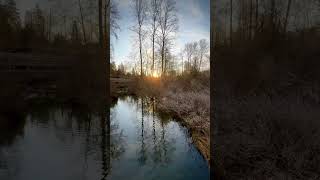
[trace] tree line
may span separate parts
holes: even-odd
[[[232,93],[240,93],[239,88],[243,90],[243,94],[266,89],[266,88],[277,89],[281,89],[283,84],[279,79],[285,82],[293,83],[297,86],[312,80],[316,80],[320,82],[317,68],[319,64],[317,52],[319,51],[318,44],[320,37],[319,31],[320,23],[319,14],[320,10],[319,8],[320,4],[319,0],[308,0],[304,1],[294,0],[240,0],[236,1],[232,0],[225,1],[221,0],[214,0],[211,4],[212,8],[211,15],[211,38],[214,55],[212,66],[217,67],[214,71],[217,82],[221,83],[218,87],[224,88],[230,90],[236,90]]]
[[[214,46],[218,47],[227,45],[232,47],[234,45],[241,45],[245,41],[251,41],[258,38],[269,38],[273,43],[275,39],[287,38],[291,32],[302,32],[314,28],[318,25],[319,21],[318,17],[320,4],[319,0],[308,0],[304,1],[294,0],[237,0],[239,1],[229,0],[225,1],[219,0],[214,0],[212,3],[212,9],[213,13],[212,26],[214,42]]]
[[[199,72],[204,64],[205,60],[209,59],[209,42],[203,38],[198,42],[187,43],[179,54],[173,54],[174,42],[179,29],[179,20],[177,14],[176,1],[172,0],[153,0],[149,1],[145,0],[132,0],[131,2],[132,14],[135,21],[135,25],[131,29],[135,34],[137,44],[137,54],[134,58],[138,60],[132,69],[132,74],[138,74],[142,77],[145,75],[156,76],[175,75],[181,73]]]
[[[185,74],[196,74],[200,72],[209,70],[210,56],[209,52],[210,46],[208,40],[204,39],[200,39],[199,41],[195,41],[186,43],[180,51],[176,55],[166,49],[165,51],[166,65],[165,67],[166,71],[166,76],[175,76]],[[142,66],[144,75],[147,76],[161,76],[161,67],[162,65],[161,52],[160,48],[156,50],[153,58],[153,54],[150,47],[144,44],[145,48],[149,47],[149,51],[142,54],[143,60]],[[111,76],[141,76],[141,70],[140,72],[141,63],[139,57],[137,61],[137,57],[133,55],[131,57],[132,59],[136,58],[136,60],[132,61],[122,62],[117,65],[113,59],[111,59]],[[152,72],[160,72],[155,75]],[[139,56],[139,50],[138,53]]]
[[[180,54],[182,61],[182,68],[183,66],[182,72],[199,72],[203,66],[203,64],[209,60],[210,58],[209,54],[208,53],[210,47],[208,41],[205,39],[201,39],[201,40],[194,42],[192,42],[185,44],[185,46],[183,50]],[[184,63],[184,57],[186,61]]]
[[[110,33],[116,37],[116,32],[119,28],[116,20],[120,18],[117,6],[109,0],[74,0],[68,1],[56,0],[46,1],[42,3],[46,4],[41,8],[39,4],[35,4],[34,8],[25,10],[25,14],[21,14],[16,4],[15,0],[6,0],[4,1],[0,1],[0,24],[1,28],[0,33],[0,40],[1,38],[0,49],[28,48],[55,47],[72,46],[97,46],[98,44],[102,47],[102,43],[107,41],[106,40]]]

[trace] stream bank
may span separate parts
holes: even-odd
[[[178,79],[167,79],[162,82],[158,79],[147,78],[142,81],[135,80],[131,85],[131,88],[135,87],[132,92],[139,96],[157,97],[157,109],[162,112],[169,114],[181,123],[188,129],[193,142],[202,155],[210,165],[210,92],[209,77],[206,73],[199,75],[195,78],[185,77]],[[113,96],[118,94],[116,93],[111,95]]]

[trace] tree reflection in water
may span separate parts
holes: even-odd
[[[14,159],[7,160],[8,154],[2,154],[7,151],[7,147],[13,144],[17,135],[23,136],[23,131],[27,125],[29,130],[38,127],[46,130],[45,134],[50,136],[53,135],[54,143],[57,143],[61,146],[68,147],[81,142],[79,147],[82,155],[82,159],[78,159],[79,163],[83,158],[83,177],[86,177],[91,165],[89,160],[95,159],[101,162],[101,179],[106,179],[111,169],[111,160],[119,157],[124,150],[123,144],[124,138],[117,122],[110,122],[109,110],[106,106],[102,105],[93,109],[84,106],[71,106],[52,104],[39,104],[30,106],[30,111],[26,117],[24,117],[15,123],[8,124],[8,126],[0,126],[0,128],[4,128],[5,130],[0,129],[0,178],[2,178],[1,174],[1,170],[11,169],[16,169],[22,164],[18,154]],[[50,161],[50,152],[46,152],[48,156],[48,161]],[[11,167],[6,167],[9,160]],[[8,178],[5,174],[4,179]],[[27,121],[29,124],[25,125]]]
[[[140,142],[141,146],[138,152],[138,160],[141,165],[145,165],[151,158],[153,162],[152,164],[156,166],[159,165],[166,166],[171,160],[171,154],[169,153],[174,153],[175,150],[174,145],[175,141],[172,137],[171,139],[166,135],[166,131],[169,122],[171,121],[170,117],[160,113],[156,111],[156,99],[152,97],[140,97],[140,108],[137,109],[141,112],[141,122],[140,131],[141,129]],[[134,99],[129,98],[132,103],[139,103],[139,101]],[[153,132],[148,133],[150,129]]]
[[[147,151],[145,143],[144,134],[145,133],[144,130],[144,99],[142,96],[141,101],[141,149],[139,153],[138,160],[141,165],[145,165],[147,160]]]
[[[8,168],[8,159],[6,155],[8,154],[6,148],[11,146],[18,138],[23,136],[24,132],[24,128],[26,121],[25,122],[25,117],[23,113],[16,112],[15,114],[0,114],[0,179],[4,179],[1,175],[1,170],[7,170]]]
[[[70,180],[87,179],[125,179],[129,176],[133,179],[140,179],[147,174],[150,179],[161,179],[163,173],[167,178],[172,173],[180,178],[197,177],[207,170],[198,165],[206,165],[204,160],[189,158],[194,155],[200,157],[199,153],[189,151],[185,148],[196,149],[187,141],[188,136],[180,126],[171,117],[157,111],[157,99],[148,97],[117,97],[112,100],[110,110],[105,106],[94,107],[61,105],[52,103],[35,105],[30,107],[30,111],[21,123],[13,128],[11,132],[0,131],[1,137],[5,137],[10,144],[0,142],[0,179],[11,179],[16,180],[33,178],[35,173],[41,179],[66,179]],[[190,168],[199,168],[193,172],[188,172]],[[22,137],[17,140],[18,134]],[[12,178],[13,174],[18,176]],[[128,172],[123,175],[124,171]]]

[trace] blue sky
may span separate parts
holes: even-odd
[[[199,40],[204,38],[210,41],[210,9],[209,0],[176,0],[176,6],[178,11],[179,25],[179,29],[177,33],[177,37],[174,44],[173,53],[176,54],[183,48],[185,43]],[[118,32],[119,39],[117,41],[114,37],[112,41],[114,49],[114,59],[117,64],[126,62],[130,59],[129,56],[132,51],[134,34],[129,28],[133,26],[135,21],[134,17],[132,17],[131,0],[113,0],[117,2],[121,18],[118,23],[120,25],[121,31]]]

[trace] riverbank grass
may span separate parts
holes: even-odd
[[[205,72],[195,75],[182,75],[174,78],[172,77],[167,77],[164,79],[147,79],[140,83],[139,94],[149,95],[158,97],[158,110],[168,113],[175,117],[176,119],[180,120],[182,124],[188,128],[194,143],[205,159],[209,162],[210,160],[210,88],[209,79],[210,77],[209,72]]]

